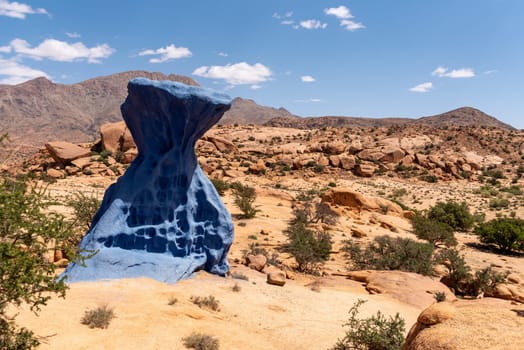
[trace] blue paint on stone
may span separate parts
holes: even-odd
[[[81,242],[80,249],[98,252],[93,258],[86,260],[85,267],[75,263],[70,264],[64,273],[68,282],[114,278],[137,277],[144,276],[171,283],[188,276],[200,269],[224,276],[229,268],[227,255],[233,239],[233,226],[231,218],[214,187],[199,167],[194,151],[195,142],[220,119],[225,111],[230,108],[231,100],[228,96],[200,88],[169,81],[154,81],[137,77],[128,83],[128,96],[121,108],[122,114],[137,146],[138,156],[121,178],[107,189],[101,207],[95,216],[91,228]]]

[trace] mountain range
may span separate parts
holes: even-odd
[[[131,78],[142,77],[158,80],[171,80],[193,85],[199,84],[191,78],[174,74],[166,75],[161,73],[141,71],[128,71],[111,75],[94,78],[79,83],[68,85],[54,83],[42,77],[34,79],[18,85],[0,85],[0,109],[1,133],[7,132],[14,143],[38,147],[47,141],[60,139],[65,141],[78,142],[91,141],[97,137],[99,128],[102,124],[121,120],[120,107],[127,94],[127,83]],[[389,126],[416,123],[433,126],[456,125],[484,125],[508,129],[512,127],[476,109],[469,107],[461,108],[441,114],[414,119],[406,118],[379,118],[335,117],[331,116],[302,118],[291,113],[283,108],[275,108],[258,105],[255,101],[238,97],[233,100],[232,107],[223,117],[220,124],[254,124],[283,127],[308,128],[316,128],[328,126],[367,127]]]

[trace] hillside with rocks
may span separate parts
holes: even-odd
[[[487,220],[501,216],[524,217],[522,186],[524,133],[492,127],[434,127],[419,125],[404,127],[297,129],[247,125],[222,125],[212,129],[197,142],[196,151],[201,167],[210,178],[229,184],[238,181],[256,189],[256,217],[249,219],[243,218],[231,190],[226,190],[222,198],[233,218],[235,237],[230,253],[231,273],[226,279],[199,272],[195,278],[168,285],[145,279],[73,283],[65,300],[53,298],[37,318],[29,310],[19,309],[18,322],[44,336],[55,334],[42,345],[43,349],[60,348],[72,343],[79,347],[92,348],[103,344],[116,348],[182,347],[182,338],[195,329],[216,336],[223,348],[282,349],[330,348],[343,336],[349,308],[359,299],[368,300],[361,310],[363,317],[379,311],[392,317],[397,311],[406,322],[406,349],[467,349],[490,348],[511,349],[521,344],[520,333],[524,311],[524,260],[521,252],[508,255],[481,244],[473,232],[457,232],[457,249],[474,271],[490,266],[497,271],[509,273],[507,281],[481,299],[458,297],[442,282],[449,271],[445,265],[437,265],[432,276],[400,271],[349,270],[344,245],[347,240],[365,245],[382,236],[416,239],[410,219],[416,210],[422,211],[441,201],[466,201],[472,213],[485,216]],[[56,204],[53,209],[69,216],[73,213],[66,203],[79,193],[100,199],[106,187],[119,178],[137,154],[134,143],[123,122],[102,125],[97,143],[74,144],[53,140],[20,167],[2,169],[8,173],[27,174],[47,186]],[[296,259],[286,250],[288,238],[285,232],[296,208],[302,207],[304,194],[336,213],[337,222],[313,224],[314,229],[327,231],[333,242],[330,257],[314,274],[297,271]],[[83,312],[103,303],[113,307],[117,316],[106,330],[92,330],[80,323]],[[221,304],[218,311],[203,309],[193,303],[190,297],[205,295],[212,295]],[[56,250],[49,257],[59,267],[69,263],[63,251]],[[159,319],[177,329],[176,336],[152,326]],[[436,303],[435,292],[443,293],[444,302]],[[479,332],[486,336],[470,342],[470,336]],[[145,328],[148,336],[140,336]],[[492,205],[506,201],[504,206]]]

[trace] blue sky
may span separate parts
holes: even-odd
[[[263,105],[287,108],[290,112],[303,116],[335,115],[381,117],[418,117],[444,112],[464,105],[478,108],[518,128],[524,128],[524,0],[368,0],[338,1],[299,0],[185,0],[72,1],[0,0],[0,84],[15,84],[43,75],[58,83],[70,84],[98,76],[134,69],[189,75],[204,86],[224,91],[234,97],[251,98]]]

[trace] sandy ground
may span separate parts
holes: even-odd
[[[401,200],[409,206],[424,209],[438,201],[445,201],[451,198],[468,200],[476,210],[483,210],[485,203],[472,193],[474,186],[468,183],[426,184],[380,178],[371,180],[329,177],[309,179],[298,177],[280,178],[249,177],[241,180],[257,188],[256,208],[260,210],[254,219],[242,220],[235,218],[239,212],[228,194],[223,199],[235,220],[235,239],[230,255],[232,270],[246,275],[250,280],[217,277],[201,272],[194,278],[170,285],[147,279],[132,279],[71,284],[66,299],[53,298],[37,317],[27,310],[19,310],[17,322],[44,337],[43,349],[183,349],[182,338],[196,331],[213,335],[219,339],[221,349],[325,349],[331,347],[344,333],[343,325],[347,319],[349,309],[359,297],[369,301],[362,306],[360,316],[367,317],[379,310],[389,316],[398,312],[406,320],[406,333],[423,309],[402,302],[386,295],[369,295],[360,284],[336,275],[347,270],[339,250],[342,241],[350,236],[351,227],[357,227],[367,233],[369,240],[378,235],[387,234],[414,238],[407,220],[371,213],[364,213],[358,217],[353,216],[343,217],[331,232],[335,242],[332,257],[326,264],[324,271],[331,276],[322,278],[297,274],[282,287],[266,284],[266,275],[247,268],[238,263],[251,244],[276,252],[286,240],[283,231],[292,215],[292,198],[301,190],[324,187],[332,180],[339,186],[350,187],[365,194],[386,197],[398,188],[406,188],[407,193]],[[502,269],[508,269],[524,278],[524,259],[520,256],[503,256],[475,248],[476,236],[459,234],[460,248],[472,266],[484,267],[491,264]],[[67,178],[49,186],[50,194],[57,199],[65,199],[77,190],[101,198],[106,187],[116,179],[102,178]],[[84,311],[105,304],[114,309],[116,316],[107,329],[91,329],[80,323]],[[190,301],[192,295],[199,296],[214,295],[220,302],[221,310],[217,312],[201,309]],[[375,223],[376,219],[393,221],[397,229],[393,232]],[[292,261],[285,253],[279,252],[279,259],[286,265],[292,265]],[[170,297],[178,300],[175,305],[167,305]],[[237,292],[231,290],[236,283],[241,289]],[[274,188],[277,182],[281,188]],[[519,207],[520,214],[524,209]]]
[[[369,300],[361,308],[361,316],[369,316],[379,310],[387,315],[401,314],[408,326],[414,323],[421,310],[413,306],[403,304],[384,295],[367,295],[359,283],[340,279],[338,283],[326,281],[330,286],[323,286],[323,282],[317,282],[316,292],[309,287],[312,281],[299,276],[297,280],[287,282],[284,287],[273,286],[266,283],[264,274],[240,266],[232,268],[248,276],[249,281],[217,277],[201,272],[194,278],[170,285],[147,279],[130,279],[72,284],[65,300],[53,298],[37,317],[26,310],[18,316],[19,323],[35,331],[41,336],[47,337],[41,349],[183,349],[182,338],[194,332],[203,332],[218,338],[222,349],[327,349],[345,334],[342,325],[347,319],[349,309],[358,298]],[[114,309],[116,316],[107,329],[91,329],[80,323],[84,311],[105,304]],[[220,311],[211,311],[200,308],[189,300],[192,295],[203,296],[214,295],[220,302]],[[177,298],[176,305],[167,305],[170,298]],[[237,283],[241,290],[236,292],[232,289]]]

